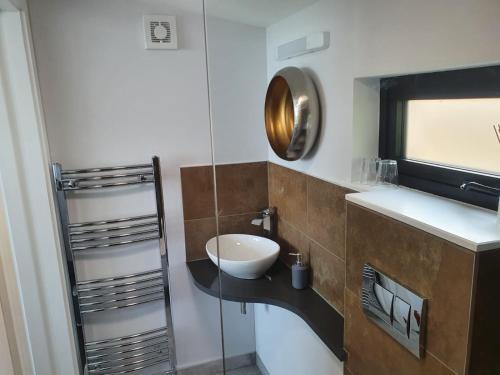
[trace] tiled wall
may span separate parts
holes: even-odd
[[[251,220],[258,217],[258,212],[268,206],[268,173],[267,162],[222,165],[216,166],[217,199],[218,205],[220,230],[221,234],[240,233],[262,235],[261,229],[251,224]],[[181,177],[183,202],[186,248],[186,260],[190,261],[207,258],[205,250],[205,244],[208,240],[216,235],[216,228],[214,194],[213,171],[211,166],[181,168]]]
[[[269,197],[270,205],[277,207],[278,217],[278,240],[281,246],[281,257],[288,264],[294,259],[288,256],[288,252],[301,252],[310,265],[311,269],[311,287],[340,312],[343,313],[344,303],[343,299],[345,275],[345,195],[349,190],[327,182],[269,162]]]
[[[278,241],[281,246],[281,259],[290,265],[293,258],[288,256],[288,252],[301,252],[311,267],[311,286],[342,314],[345,276],[345,194],[350,191],[338,186],[271,163],[252,163],[221,165],[216,167],[218,201],[221,233],[244,233],[262,235],[261,229],[250,224],[251,220],[258,216],[258,211],[269,206],[276,206],[278,215]],[[216,235],[214,193],[211,166],[181,168],[187,261],[207,258],[204,247],[207,240]]]
[[[288,252],[301,252],[311,267],[310,286],[345,316],[345,347],[348,354],[345,371],[349,375],[382,375],[393,374],[416,375],[500,375],[500,358],[497,353],[500,342],[500,320],[497,316],[500,303],[500,293],[498,271],[500,267],[500,250],[475,253],[405,224],[345,201],[345,196],[350,190],[272,163],[260,162],[217,166],[216,170],[221,233],[245,233],[261,235],[261,229],[250,224],[260,210],[269,206],[276,206],[278,214],[278,241],[281,247],[281,259],[290,265],[293,258],[288,256]],[[425,333],[425,354],[420,361],[365,316],[360,305],[361,273],[364,263],[369,263],[395,280],[428,299]],[[211,166],[181,168],[184,211],[187,261],[206,258],[204,247],[207,240],[216,235],[214,195]]]
[[[348,353],[347,367],[353,375],[418,374],[467,374],[466,361],[468,353],[469,324],[474,272],[474,253],[437,237],[397,221],[352,204],[347,203],[346,278],[345,305],[345,346]],[[362,311],[360,302],[361,272],[364,263],[369,263],[390,277],[428,299],[427,326],[424,330],[426,334],[426,353],[420,361],[366,317]]]

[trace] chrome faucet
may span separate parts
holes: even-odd
[[[276,234],[276,207],[270,207],[265,209],[260,212],[260,217],[256,218],[251,221],[251,224],[262,227],[264,236],[268,238],[274,238]]]
[[[500,189],[498,188],[482,184],[475,182],[465,182],[460,185],[460,189],[466,191],[474,191],[487,194],[490,195],[496,196],[500,196]]]
[[[465,182],[460,185],[460,189],[464,191],[473,191],[489,195],[494,196],[499,198],[498,202],[497,215],[497,224],[500,225],[500,188],[490,186],[475,182]]]

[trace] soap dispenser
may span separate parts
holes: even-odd
[[[296,289],[303,289],[307,287],[309,279],[309,270],[308,266],[304,264],[303,259],[303,255],[300,253],[289,253],[289,255],[297,257],[295,262],[291,267],[292,273],[292,286]]]

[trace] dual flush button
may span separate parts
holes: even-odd
[[[398,297],[395,297],[393,305],[393,325],[400,333],[409,337],[410,333],[410,312],[411,306],[407,303]]]
[[[394,296],[394,294],[377,283],[374,283],[373,286],[376,299],[382,310],[381,318],[388,324],[392,325],[395,328],[403,335],[409,337],[410,317],[410,312],[411,306],[399,297]]]
[[[420,358],[423,352],[423,316],[426,300],[381,273],[368,264],[365,264],[363,271],[363,281],[361,302],[364,312],[368,316],[378,325],[417,357]]]

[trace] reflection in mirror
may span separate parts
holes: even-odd
[[[273,151],[282,159],[289,161],[294,161],[304,157],[310,152],[315,143],[320,124],[320,106],[314,83],[305,71],[296,67],[286,67],[277,72],[269,82],[265,104],[265,123],[268,140]]]

